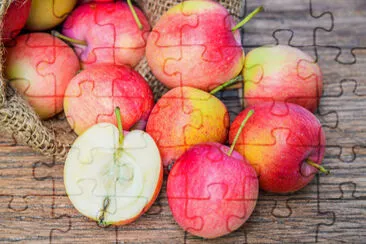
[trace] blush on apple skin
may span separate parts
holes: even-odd
[[[82,71],[71,80],[65,92],[64,105],[65,113],[69,123],[74,130],[79,135],[93,125],[102,122],[108,122],[117,125],[116,119],[114,115],[114,109],[120,106],[122,119],[123,129],[128,130],[138,122],[146,122],[152,109],[154,104],[152,91],[148,84],[142,76],[131,68],[127,66],[119,66],[108,64],[96,64],[89,67],[89,69]]]
[[[218,143],[207,143],[194,146],[184,153],[175,163],[168,177],[167,186],[167,192],[168,202],[173,215],[178,224],[185,230],[195,235],[206,238],[214,238],[225,235],[239,228],[249,218],[255,207],[258,195],[258,181],[256,173],[252,166],[238,153],[233,151],[232,156],[227,155],[229,148]]]
[[[1,39],[3,43],[7,44],[8,43],[18,35],[23,27],[24,27],[28,17],[30,11],[31,5],[31,0],[27,0],[25,1],[13,1],[9,7],[4,17],[3,18],[3,26]]]
[[[173,7],[160,18],[148,38],[146,49],[146,57],[149,65],[156,78],[170,88],[181,86],[189,86],[208,91],[229,80],[237,76],[243,68],[244,62],[244,52],[241,45],[240,35],[239,31],[231,31],[235,24],[233,19],[225,8],[217,2],[211,1],[186,1]]]
[[[323,86],[322,75],[321,71],[318,65],[310,56],[298,49],[290,46],[279,45],[277,46],[262,47],[254,49],[247,54],[243,71],[243,76],[245,77],[244,86],[244,100],[245,106],[248,106],[267,101],[278,101],[294,103],[304,107],[313,112],[317,110],[322,93]]]
[[[80,68],[79,61],[76,55],[70,47],[65,43],[52,35],[45,33],[31,33],[18,36],[15,40],[16,45],[7,48],[5,67],[5,76],[9,81],[11,86],[15,88],[30,104],[41,119],[46,119],[51,117],[63,110],[63,99],[66,88],[69,82],[76,74]]]
[[[325,147],[326,143],[325,134],[318,119],[310,112],[306,109],[296,104],[277,102],[265,102],[248,107],[237,116],[231,126],[229,134],[229,142],[232,142],[242,121],[250,110],[254,110],[254,114],[248,121],[242,131],[235,147],[236,150],[243,155],[256,170],[259,177],[260,187],[262,190],[278,193],[285,193],[294,192],[306,186],[313,178],[318,170],[306,163],[306,159],[310,159],[317,164],[321,165],[324,155]]]
[[[217,142],[224,143],[227,138],[229,123],[229,114],[224,104],[214,96],[208,93],[192,87],[177,87],[169,91],[160,98],[153,109],[147,123],[146,130],[154,139],[158,146],[161,154],[163,163],[165,167],[171,164],[190,147],[198,143],[211,142]]]
[[[88,68],[88,66],[97,63],[106,63],[118,65],[128,65],[132,67],[136,66],[143,57],[145,53],[146,40],[150,29],[150,26],[142,11],[135,7],[135,10],[143,26],[142,30],[139,29],[127,3],[119,0],[118,2],[102,3],[97,2],[82,4],[75,9],[66,20],[63,26],[62,33],[66,36],[75,39],[85,41],[88,46],[78,45],[74,44],[75,50],[79,57],[83,68]]]

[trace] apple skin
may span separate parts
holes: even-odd
[[[132,67],[136,66],[143,57],[145,53],[146,40],[150,27],[147,20],[142,11],[135,7],[136,12],[143,26],[143,30],[139,29],[134,19],[127,3],[120,1],[113,3],[89,3],[78,6],[66,20],[63,26],[62,34],[73,39],[82,40],[87,42],[87,46],[79,45],[74,44],[75,50],[81,61],[83,68],[87,68],[88,65],[96,63],[107,63],[119,65],[128,65]]]
[[[70,125],[78,135],[82,134],[84,131],[93,125],[102,122],[106,122],[118,125],[114,113],[115,107],[120,107],[121,111],[123,130],[129,130],[138,122],[142,122],[143,128],[154,105],[153,94],[148,84],[140,74],[127,66],[119,66],[108,64],[94,64],[88,69],[82,71],[71,80],[65,92],[64,105],[65,114]]]
[[[39,31],[51,29],[61,23],[74,8],[78,0],[32,0],[32,3],[30,13],[26,23],[26,29],[33,31]]]
[[[317,110],[322,93],[323,86],[322,79],[322,74],[319,67],[310,56],[298,49],[293,47],[281,45],[276,46],[262,47],[254,49],[247,54],[243,71],[244,80],[244,105],[248,106],[267,101],[278,101],[294,103],[302,106],[313,112]]]
[[[252,166],[237,152],[233,151],[232,155],[228,156],[229,147],[216,143],[207,143],[194,146],[184,153],[175,163],[168,177],[167,186],[167,192],[168,202],[173,215],[178,224],[185,230],[195,235],[206,238],[214,238],[225,235],[239,228],[249,218],[255,207],[258,195],[258,191],[259,185],[256,173]]]
[[[46,119],[51,117],[63,110],[63,99],[66,88],[69,82],[76,74],[80,68],[79,61],[76,55],[68,45],[59,39],[47,33],[31,33],[18,36],[15,40],[15,45],[7,48],[5,67],[5,76],[9,81],[11,86],[15,88],[29,103],[34,109],[41,119]]]
[[[231,31],[235,24],[233,19],[224,7],[218,3],[213,1],[185,1],[168,10],[159,20],[148,37],[146,48],[146,55],[148,63],[154,75],[165,85],[170,88],[181,86],[189,86],[208,91],[229,80],[237,76],[242,70],[244,63],[244,52],[241,45],[241,40],[239,31]],[[199,24],[196,22],[195,15],[199,20]]]
[[[31,0],[27,0],[25,1],[13,1],[9,7],[4,17],[3,18],[3,26],[1,39],[4,44],[8,43],[18,35],[23,27],[24,27],[30,11],[31,4]]]
[[[254,114],[250,118],[245,125],[235,146],[235,150],[242,154],[256,170],[259,177],[260,188],[266,191],[278,193],[285,193],[294,192],[306,186],[313,178],[317,171],[316,169],[305,162],[307,158],[320,165],[323,160],[326,142],[325,134],[318,119],[310,112],[304,108],[296,104],[277,102],[264,102],[248,107],[236,117],[231,126],[229,134],[229,141],[231,144],[235,136],[242,121],[250,110],[254,110]]]
[[[147,122],[146,131],[153,137],[159,148],[162,158],[163,163],[165,167],[172,163],[189,148],[195,144],[209,142],[217,142],[224,143],[227,138],[229,123],[229,114],[224,104],[218,99],[212,95],[196,88],[188,87],[177,87],[169,91],[160,98],[154,107]]]

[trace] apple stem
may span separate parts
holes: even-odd
[[[330,174],[330,170],[328,170],[322,166],[316,163],[309,159],[306,159],[306,163],[312,166],[317,169],[321,172],[326,174],[326,175]]]
[[[121,116],[120,109],[121,108],[117,107],[116,106],[115,111],[117,122],[119,133],[119,145],[122,145],[124,139],[124,135],[123,130]]]
[[[137,25],[140,30],[144,29],[143,28],[143,27],[134,8],[132,3],[131,0],[127,0],[128,5],[131,11]]]
[[[239,137],[242,131],[242,130],[250,117],[254,114],[254,110],[250,110],[247,114],[245,118],[242,122],[237,133],[236,134],[232,144],[229,151],[228,151],[227,155],[230,156],[231,156],[232,153]]]
[[[255,15],[264,10],[263,6],[259,6],[261,7],[258,7],[252,12],[248,15],[234,27],[232,29],[233,32],[239,29],[240,28],[253,18]]]
[[[238,76],[222,84],[215,88],[211,91],[210,90],[210,94],[214,95],[215,94],[223,89],[236,83],[243,80],[243,76],[241,75]]]
[[[59,31],[52,30],[51,33],[52,35],[65,41],[67,41],[71,43],[80,45],[87,46],[87,42],[83,40],[79,40],[68,37],[58,32]]]
[[[105,214],[108,207],[109,207],[110,201],[109,197],[108,196],[104,198],[103,203],[103,207],[101,211],[101,213],[98,218],[98,225],[104,227],[108,226],[107,225],[104,221]]]

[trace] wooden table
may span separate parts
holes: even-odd
[[[18,143],[10,136],[0,136],[0,241],[9,242],[17,241],[26,242],[113,242],[136,243],[252,243],[293,242],[342,242],[365,243],[366,239],[366,30],[366,0],[245,0],[245,13],[262,4],[266,10],[245,26],[243,42],[246,51],[265,44],[287,44],[301,48],[318,61],[324,76],[324,92],[317,115],[326,131],[327,145],[324,166],[331,170],[330,176],[317,175],[309,185],[297,193],[286,195],[277,195],[261,192],[255,211],[251,217],[241,228],[227,236],[213,240],[204,240],[193,236],[183,231],[175,222],[167,204],[165,182],[159,198],[150,210],[137,221],[128,226],[101,228],[78,213],[73,207],[67,197],[63,184],[63,163],[39,155],[27,147]],[[233,117],[240,111],[240,92],[236,90],[221,95]],[[62,115],[58,119],[64,123]]]

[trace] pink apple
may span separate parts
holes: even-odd
[[[238,30],[232,31],[235,24],[234,20],[223,6],[214,1],[185,1],[168,10],[159,20],[154,27],[152,32],[149,36],[146,48],[146,55],[149,66],[156,77],[169,88],[181,86],[189,86],[208,91],[217,86],[237,76],[242,70],[244,63],[244,52],[242,48],[240,34]]]
[[[146,130],[155,140],[160,150],[164,166],[171,164],[190,147],[199,143],[212,142],[217,142],[224,143],[227,138],[227,133],[229,125],[229,114],[224,104],[214,96],[208,93],[195,88],[187,87],[177,87],[163,95],[154,107],[148,120]]]
[[[77,75],[70,81],[65,94],[64,104],[65,112],[68,121],[76,133],[80,135],[87,129],[93,125],[102,122],[117,124],[114,114],[114,110],[117,106],[121,108],[123,127],[125,130],[129,130],[139,122],[138,128],[144,127],[153,106],[153,95],[149,86],[142,76],[128,66],[119,66],[108,64],[95,64],[84,70]]]
[[[252,105],[266,101],[278,101],[295,103],[304,107],[313,112],[318,108],[323,86],[322,81],[322,76],[320,68],[310,56],[296,48],[288,46],[279,45],[277,46],[270,46],[257,48],[248,53],[245,62],[245,66],[243,71],[243,75],[245,79],[244,88],[244,102],[246,106]]]
[[[90,64],[99,63],[106,63],[120,65],[125,64],[134,67],[141,60],[144,55],[147,36],[150,27],[146,18],[140,9],[134,8],[141,23],[143,28],[140,30],[127,3],[119,1],[114,3],[89,3],[78,6],[66,20],[63,26],[62,34],[70,38],[78,40],[78,44],[73,44],[84,68]]]
[[[31,0],[27,0],[25,1],[13,1],[10,5],[4,17],[3,18],[3,26],[1,39],[3,43],[8,43],[8,42],[16,37],[24,26],[28,17],[31,6]]]
[[[267,102],[256,104],[247,108],[236,117],[231,126],[229,134],[229,142],[231,143],[237,133],[239,126],[250,110],[254,110],[254,115],[249,119],[240,135],[236,145],[235,150],[242,154],[256,170],[259,177],[260,187],[264,190],[272,192],[283,193],[294,192],[304,187],[312,180],[320,165],[324,156],[325,146],[326,142],[325,135],[320,123],[314,115],[306,109],[296,104],[277,102]]]
[[[34,109],[41,119],[49,118],[62,111],[64,94],[69,81],[74,77],[80,68],[79,62],[77,56],[69,46],[57,38],[47,33],[32,33],[19,36],[15,39],[15,45],[7,48],[5,67],[5,75],[11,84],[29,103]]]
[[[173,215],[178,224],[185,230],[195,235],[206,238],[214,238],[225,235],[237,229],[244,224],[254,210],[256,204],[258,193],[258,179],[255,171],[240,154],[234,151],[228,155],[229,147],[216,143],[207,143],[194,146],[184,153],[175,163],[168,177],[167,188],[167,192],[168,202]]]

